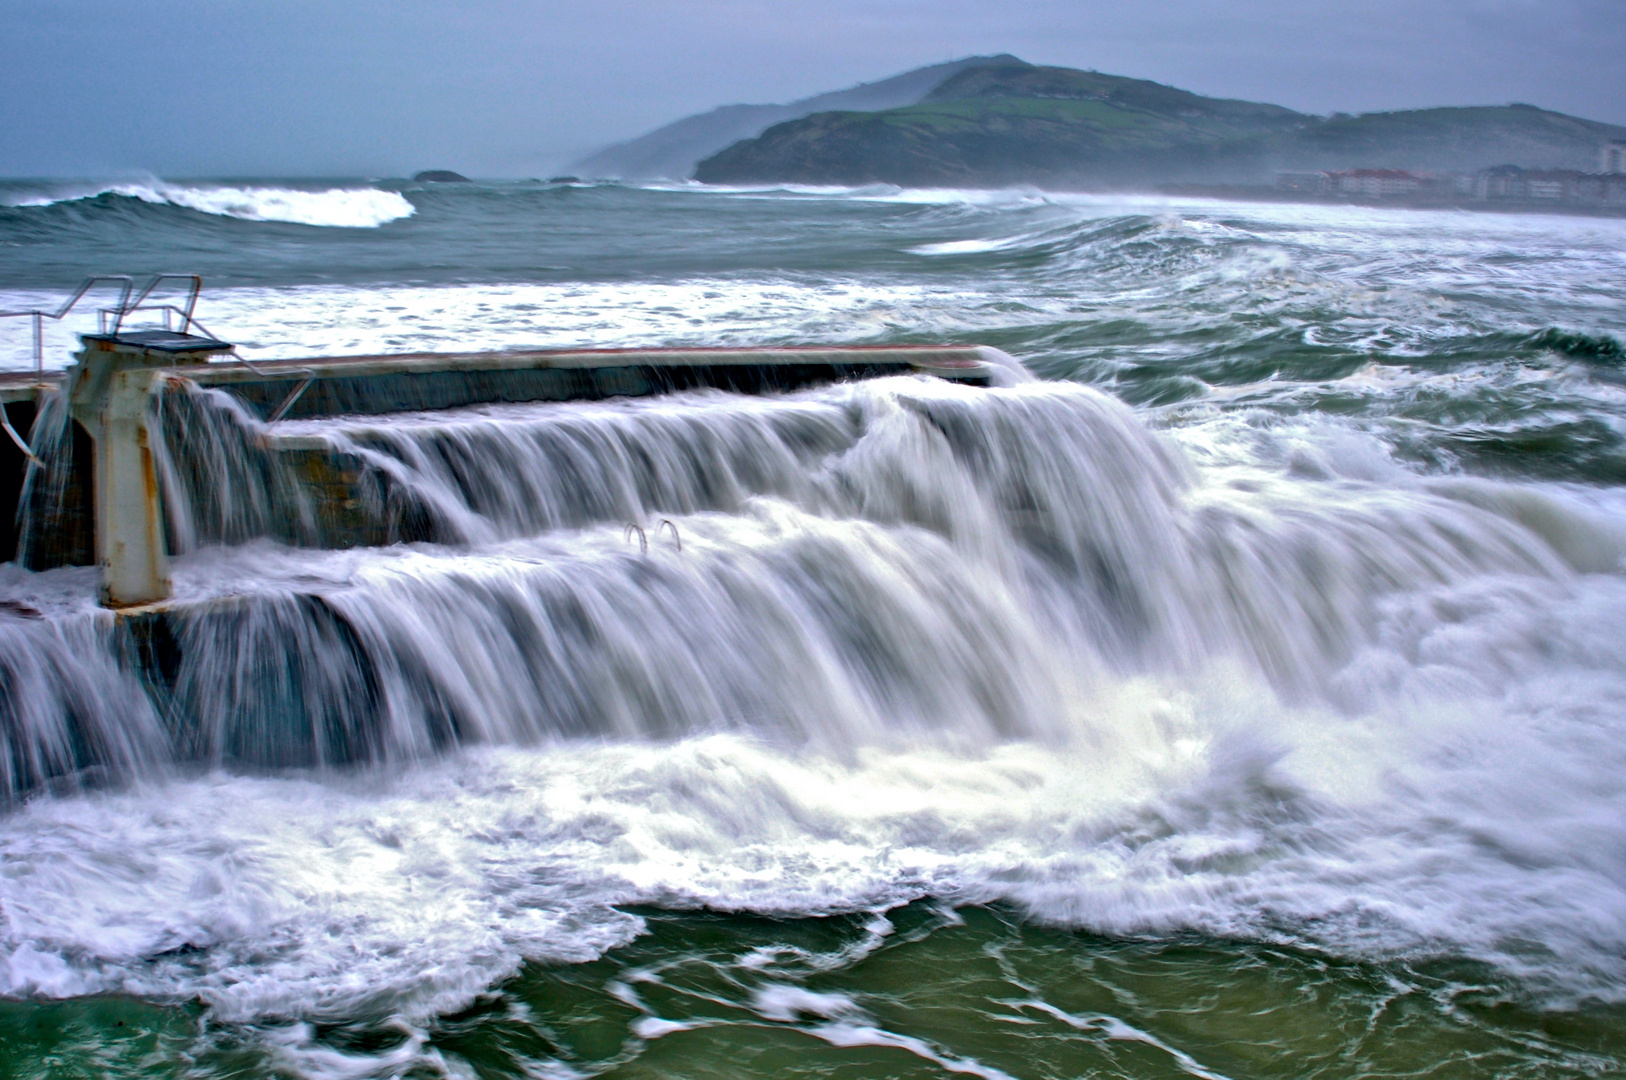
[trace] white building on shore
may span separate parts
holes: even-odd
[[[1607,143],[1600,152],[1601,171],[1591,173],[1558,169],[1528,169],[1513,165],[1501,165],[1471,173],[1437,175],[1393,169],[1363,168],[1314,172],[1278,172],[1275,189],[1286,194],[1361,201],[1395,199],[1409,203],[1440,204],[1465,201],[1510,204],[1550,204],[1626,208],[1626,140]]]

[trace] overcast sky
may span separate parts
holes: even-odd
[[[1269,101],[1316,113],[1518,101],[1626,124],[1626,0],[1011,0],[826,0],[791,4],[759,0],[5,0],[0,5],[0,176],[211,175],[382,176],[441,166],[488,177],[545,174],[592,149],[725,102],[781,102],[965,55],[1010,52],[1027,60],[1149,78],[1207,94]]]

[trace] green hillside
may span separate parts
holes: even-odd
[[[1201,126],[1216,125],[1220,128],[1294,130],[1315,118],[1278,106],[1235,100],[1210,98],[1154,82],[1064,68],[1029,65],[1013,58],[1010,62],[959,72],[925,96],[923,103],[962,102],[989,102],[1020,99],[1083,102],[1106,105],[1123,112],[1177,119]]]
[[[1626,136],[1626,129],[1525,106],[1443,109],[1322,118],[1267,104],[1210,98],[1153,82],[1016,62],[967,70],[950,77],[917,104],[876,112],[823,112],[774,126],[699,162],[694,178],[707,182],[894,183],[904,185],[997,186],[1022,183],[1061,188],[1129,187],[1167,183],[1261,183],[1279,169],[1390,167],[1439,171],[1472,170],[1506,162],[1532,167],[1594,168],[1602,142]]]

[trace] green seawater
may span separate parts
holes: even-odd
[[[424,1026],[351,1024],[248,1030],[211,1022],[206,1008],[103,997],[65,1002],[0,1004],[0,1067],[16,1078],[304,1076],[308,1075],[685,1077],[1121,1077],[1125,1078],[1582,1077],[1614,1075],[1626,1064],[1626,1007],[1595,1004],[1557,1010],[1538,1007],[1492,968],[1445,959],[1404,964],[1357,963],[1275,945],[1184,937],[1160,941],[1113,940],[1036,926],[1006,908],[949,909],[922,903],[889,912],[880,935],[873,915],[794,920],[650,910],[647,935],[592,962],[565,966],[530,965],[465,1008]],[[378,1065],[393,1058],[411,1061],[397,1072]]]

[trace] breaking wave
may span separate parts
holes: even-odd
[[[121,197],[157,205],[169,205],[249,221],[282,222],[321,227],[372,228],[413,215],[416,208],[401,193],[368,187],[313,190],[285,187],[243,187],[220,185],[184,185],[153,181],[141,183],[114,184],[70,193],[32,195],[10,203],[18,208],[46,206],[107,196]]]

